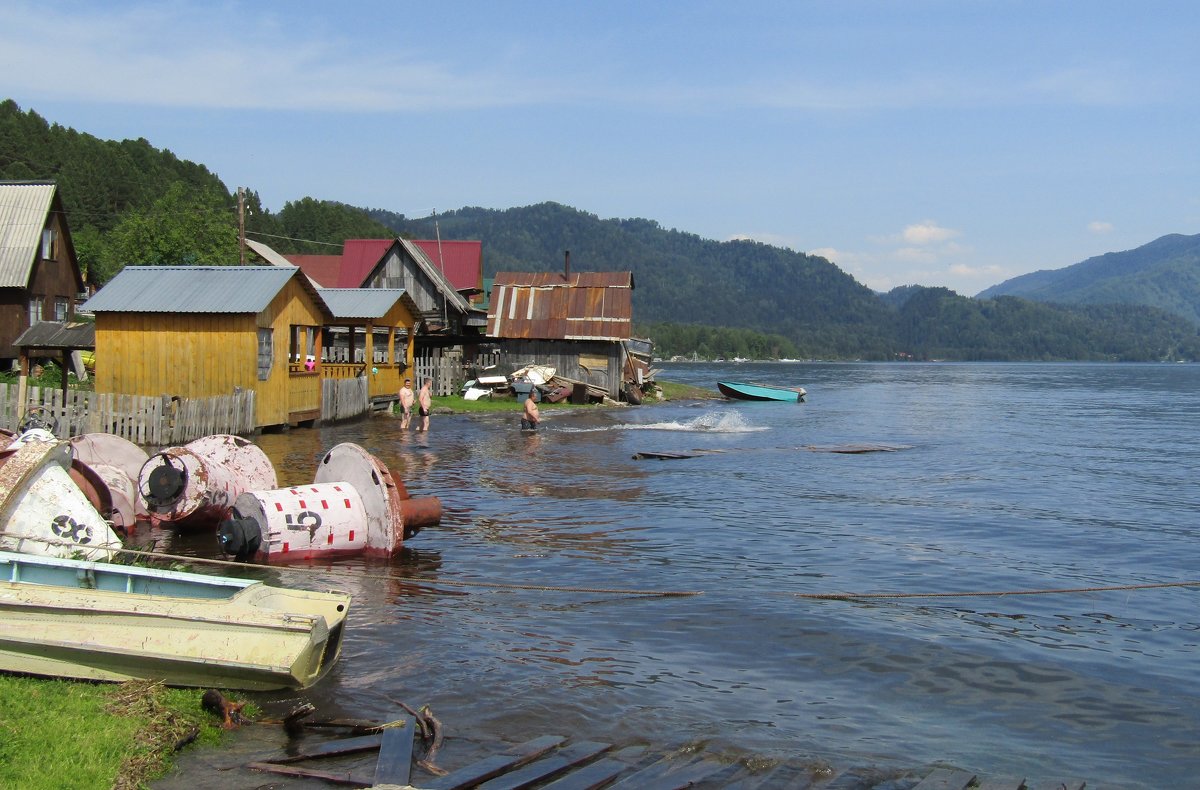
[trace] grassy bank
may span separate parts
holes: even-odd
[[[147,781],[166,772],[179,746],[194,741],[216,745],[222,736],[214,718],[200,707],[201,690],[169,689],[154,683],[101,684],[0,675],[0,787],[40,790],[112,788],[129,789],[143,787]]]

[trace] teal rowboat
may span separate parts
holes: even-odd
[[[720,392],[728,398],[739,400],[768,401],[803,402],[807,390],[801,387],[785,387],[739,382],[718,382],[717,386]]]

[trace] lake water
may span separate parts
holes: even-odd
[[[1200,511],[1200,365],[663,363],[662,379],[714,388],[718,378],[805,386],[805,404],[691,401],[635,408],[547,411],[536,435],[517,431],[518,404],[510,415],[434,416],[429,434],[403,433],[390,417],[257,439],[275,462],[283,485],[311,482],[317,457],[338,441],[357,441],[402,475],[412,495],[441,497],[443,522],[417,535],[394,563],[342,561],[335,575],[277,573],[276,582],[343,588],[355,594],[342,660],[326,680],[306,694],[260,697],[268,712],[310,699],[325,714],[389,721],[399,716],[396,700],[433,706],[449,737],[439,762],[453,768],[514,742],[549,733],[667,750],[695,744],[728,760],[804,760],[837,768],[867,765],[912,768],[940,763],[989,774],[1087,778],[1089,787],[1152,788],[1194,786],[1200,765],[1198,586],[1025,595],[815,599],[810,594],[1017,592],[1197,581],[1197,515]],[[712,451],[679,461],[633,460],[634,453]],[[697,591],[692,597],[636,597],[609,590]],[[845,455],[827,451],[850,445],[887,446],[892,451]],[[578,588],[589,593],[517,588]]]

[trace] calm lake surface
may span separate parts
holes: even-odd
[[[1200,766],[1200,687],[1197,669],[1200,587],[1026,595],[820,600],[802,596],[829,593],[950,593],[1128,586],[1199,580],[1200,365],[665,363],[660,378],[710,388],[720,379],[801,385],[810,391],[805,404],[694,401],[630,408],[550,411],[534,436],[517,431],[518,403],[511,415],[433,416],[429,434],[403,433],[392,417],[256,439],[273,459],[283,485],[311,482],[317,458],[339,441],[358,442],[402,475],[412,495],[441,497],[443,522],[415,537],[393,564],[355,560],[267,574],[277,583],[345,589],[355,595],[341,661],[321,684],[305,694],[255,697],[270,714],[310,700],[321,714],[390,721],[401,715],[395,700],[430,705],[448,732],[439,762],[451,769],[511,743],[550,733],[665,751],[692,744],[732,760],[811,760],[815,765],[913,768],[940,763],[990,774],[1085,778],[1089,787],[1152,788],[1194,786]],[[232,779],[189,768],[161,786],[229,786]],[[633,460],[634,452],[714,451],[681,461]],[[455,586],[453,582],[583,588],[594,592]],[[239,737],[248,752],[276,745],[260,728]],[[635,597],[609,591],[700,591],[693,597]],[[841,455],[827,450],[848,445],[888,446],[893,451]],[[180,552],[202,553],[216,543],[176,540]]]

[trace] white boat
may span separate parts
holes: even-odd
[[[339,592],[318,592],[272,587],[259,581],[0,551],[0,671],[104,681],[122,681],[138,678],[161,680],[169,685],[249,690],[303,689],[321,679],[339,657],[350,596]]]

